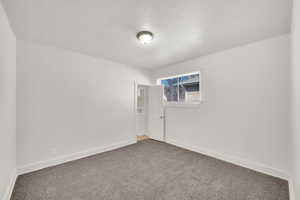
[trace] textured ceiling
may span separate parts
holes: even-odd
[[[12,25],[18,39],[53,45],[98,57],[106,58],[119,62],[139,67],[153,68],[167,65],[236,46],[289,32],[292,1],[288,0],[147,0],[26,0],[2,0],[6,9]],[[136,33],[141,30],[151,30],[155,35],[155,40],[149,45],[142,45],[136,39]]]

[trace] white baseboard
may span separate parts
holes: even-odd
[[[137,142],[135,138],[130,140],[124,141],[110,145],[102,147],[94,148],[84,151],[58,157],[48,160],[38,162],[24,166],[18,168],[17,171],[18,175],[24,174],[38,170],[49,167],[53,166],[67,162],[79,159],[104,152],[109,151],[126,146]]]
[[[202,149],[198,147],[188,145],[180,143],[174,140],[167,139],[167,143],[186,149],[199,153],[216,158],[233,164],[247,168],[256,171],[275,177],[280,178],[285,180],[289,180],[289,175],[284,172],[278,169],[259,163],[243,159],[236,157],[231,156],[216,152],[206,149]]]
[[[15,168],[11,174],[9,184],[7,187],[6,191],[4,195],[3,200],[10,200],[15,184],[17,177],[17,171]]]
[[[292,178],[290,177],[288,181],[289,185],[289,200],[296,200],[294,189],[294,186]]]

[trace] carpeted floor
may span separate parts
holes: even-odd
[[[145,140],[132,145],[122,148],[53,167],[48,168],[20,176],[18,179],[13,193],[12,200],[288,200],[288,185],[287,181],[282,180],[240,167],[209,157],[170,145],[150,140]]]

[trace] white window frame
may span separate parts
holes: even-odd
[[[180,106],[188,107],[192,107],[200,105],[202,102],[203,91],[202,90],[202,79],[201,72],[199,71],[195,71],[197,72],[193,72],[181,74],[177,74],[173,76],[170,76],[157,79],[157,85],[161,85],[161,81],[167,79],[178,78],[183,76],[187,76],[197,74],[199,74],[199,86],[200,100],[196,102],[180,102],[179,99],[179,91],[178,92],[178,100],[175,102],[170,102],[166,101],[163,103],[167,106],[173,106],[178,107],[176,106],[182,107]],[[178,86],[178,91],[179,89],[179,87]]]

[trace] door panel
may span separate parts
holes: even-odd
[[[148,129],[150,138],[161,141],[165,141],[164,128],[164,117],[163,96],[163,87],[161,86],[151,86],[150,88],[149,86],[149,91],[148,95],[149,99],[148,104],[149,108],[148,113]]]

